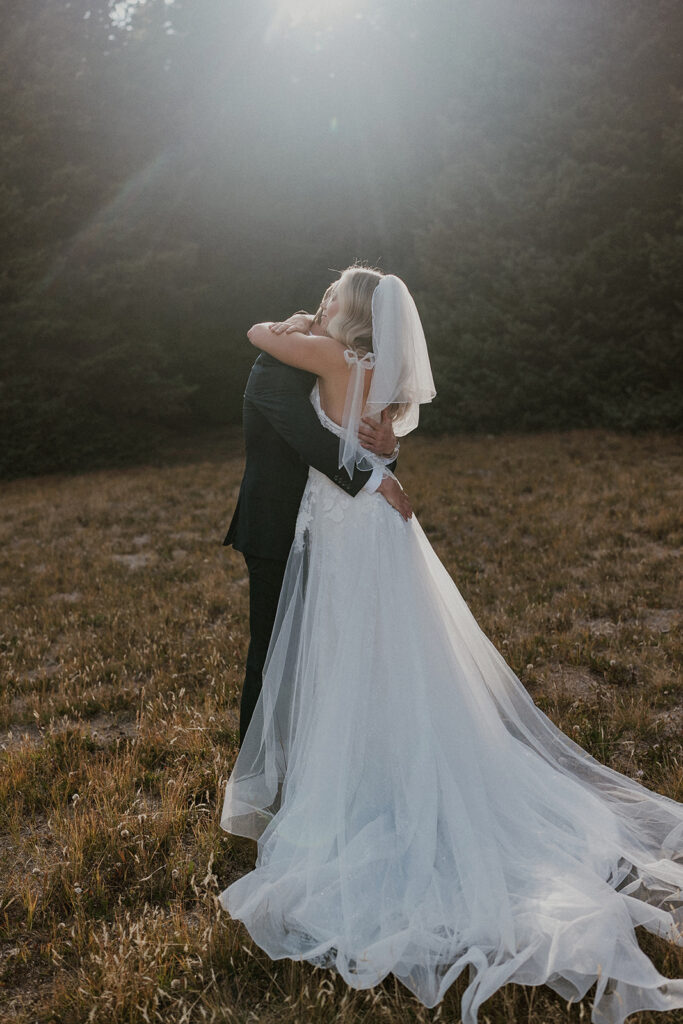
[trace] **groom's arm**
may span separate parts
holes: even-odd
[[[265,417],[273,428],[297,453],[304,463],[315,468],[353,497],[362,489],[373,491],[379,486],[383,473],[381,466],[375,471],[363,471],[356,467],[351,478],[345,470],[339,468],[339,438],[322,425],[310,401],[310,393],[315,378],[310,374],[289,367],[272,358],[262,356],[253,367],[245,395]],[[395,462],[387,468],[394,470]]]

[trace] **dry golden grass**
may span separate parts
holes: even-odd
[[[242,557],[221,545],[236,496],[242,464],[239,434],[230,431],[189,444],[163,465],[22,480],[4,484],[0,506],[3,618],[0,637],[0,1013],[20,1023],[261,1021],[265,1024],[458,1021],[462,976],[435,1011],[426,1011],[394,978],[365,993],[349,990],[334,973],[287,961],[272,962],[219,906],[215,895],[250,866],[248,849],[218,827],[223,790],[237,750],[238,705],[247,638],[247,584]],[[677,438],[577,432],[528,436],[407,440],[399,472],[427,532],[481,625],[547,714],[601,760],[683,801],[682,725],[678,596],[682,459]],[[485,1004],[481,1024],[554,1024],[589,1020],[589,1000],[569,1008],[549,990],[507,986]],[[663,974],[683,976],[682,951],[645,933],[640,940]],[[637,1019],[655,1024],[673,1016],[645,1014]]]

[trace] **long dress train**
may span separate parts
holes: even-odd
[[[299,513],[257,707],[226,787],[221,824],[226,831],[258,838],[257,866],[221,892],[220,903],[273,959],[287,957],[335,967],[350,986],[367,989],[391,972],[428,1007],[434,1007],[466,966],[470,979],[461,1003],[462,1024],[475,1024],[480,1004],[506,983],[547,984],[566,999],[579,1000],[597,980],[591,1019],[595,1024],[620,1024],[633,1011],[683,1008],[683,981],[664,978],[637,944],[636,924],[683,946],[683,806],[596,761],[545,717],[480,627],[414,517],[406,523],[380,496],[362,493],[353,499],[312,468]],[[316,385],[311,397],[321,422],[336,434],[340,429],[322,410]]]

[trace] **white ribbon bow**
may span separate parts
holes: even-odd
[[[365,372],[374,369],[376,358],[372,351],[361,356],[351,349],[345,349],[344,356],[346,362],[351,368],[351,375],[347,389],[342,423],[343,431],[340,441],[339,468],[343,466],[351,478],[356,466],[363,469],[371,469],[372,465],[367,458],[367,452],[359,445],[358,432],[363,404]]]

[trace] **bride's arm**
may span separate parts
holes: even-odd
[[[268,353],[288,365],[325,377],[344,368],[344,348],[341,343],[327,336],[307,335],[300,332],[277,334],[270,330],[271,322],[264,322],[252,326],[247,333],[250,342],[257,348]]]
[[[343,345],[327,335],[311,335],[289,329],[278,332],[272,330],[273,322],[264,322],[251,327],[246,334],[253,345],[291,366],[312,372],[323,378],[344,369]],[[359,439],[362,447],[384,458],[387,463],[394,463],[398,453],[398,444],[387,412],[383,411],[379,424],[364,417],[359,430]]]
[[[281,362],[296,368],[306,370],[323,378],[345,368],[344,348],[339,342],[326,336],[306,335],[296,332],[290,334],[278,335],[270,330],[270,322],[253,325],[247,333],[249,339],[254,346],[270,354]],[[387,475],[385,469],[385,475],[376,490],[407,520],[412,517],[412,509],[409,501],[393,474]],[[335,483],[339,483],[338,474],[333,478]]]

